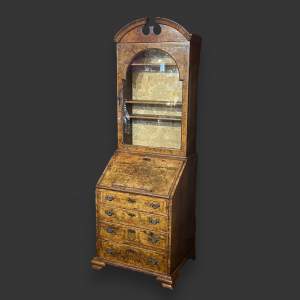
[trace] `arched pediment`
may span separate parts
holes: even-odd
[[[144,17],[133,21],[122,27],[117,33],[114,38],[115,42],[119,43],[142,42],[183,42],[191,40],[192,34],[187,31],[184,27],[176,22],[169,19],[165,18],[158,17],[154,18],[155,23],[159,25],[161,29],[160,33],[158,34],[153,31],[153,26],[150,26],[150,31],[148,35],[143,32],[143,28],[148,21],[148,17]]]

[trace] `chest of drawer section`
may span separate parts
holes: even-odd
[[[169,242],[169,204],[168,199],[159,198],[141,195],[132,194],[99,189],[96,193],[97,228],[98,245],[101,249],[104,244],[99,241],[108,241],[112,242],[112,247],[116,245],[121,245],[133,247],[137,247],[142,250],[149,251],[151,250],[160,252],[162,254],[168,252]],[[102,256],[104,252],[98,248]]]

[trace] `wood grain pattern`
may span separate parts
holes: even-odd
[[[108,205],[101,205],[98,211],[100,220],[107,222],[114,222],[120,224],[139,226],[143,228],[150,229],[156,231],[168,231],[168,218],[165,216],[146,213],[140,212],[141,211],[123,209],[119,208],[115,208],[114,206]]]
[[[188,159],[185,169],[184,169],[177,186],[176,192],[172,201],[171,211],[170,215],[171,215],[170,239],[171,243],[171,267],[170,271],[174,272],[182,262],[184,260],[188,257],[193,258],[195,254],[195,235],[196,231],[195,224],[195,193],[196,171],[196,157],[194,156]]]
[[[168,250],[168,234],[153,231],[131,226],[120,225],[116,223],[101,223],[97,226],[99,226],[99,234],[98,238],[100,239],[109,240],[117,242],[121,242],[125,244],[138,246],[141,247],[146,247],[147,249],[164,250]]]
[[[135,100],[137,99],[142,100],[152,100],[163,101],[164,99],[167,101],[178,102],[182,102],[182,81],[179,80],[179,73],[177,67],[171,72],[162,72],[158,69],[149,68],[149,66],[145,66],[144,68],[131,68],[132,82],[132,99]],[[163,65],[165,69],[165,63],[161,63],[158,65]]]
[[[143,212],[147,212],[151,213],[158,214],[168,215],[168,211],[169,201],[165,199],[161,198],[144,196],[145,195],[138,195],[127,193],[118,192],[101,189],[97,189],[96,193],[97,201],[97,205],[100,205],[101,201],[104,205],[106,204],[110,204],[117,207],[134,210],[138,210]]]
[[[160,120],[152,120],[151,121],[143,119],[133,120],[131,124],[132,145],[139,146],[146,146],[155,147],[159,148],[180,149],[181,145],[181,122],[176,121],[172,120],[166,120],[161,118]],[[163,123],[161,120],[164,120]]]
[[[163,29],[160,35],[156,35],[151,28],[150,34],[145,36],[142,32],[141,28],[147,23],[148,17],[143,18],[137,19],[127,24],[120,29],[117,33],[114,38],[115,42],[119,43],[124,42],[130,42],[132,43],[144,41],[145,42],[173,42],[177,40],[182,41],[188,41],[192,38],[192,34],[187,31],[183,26],[172,20],[165,18],[160,17],[156,17],[155,20]]]
[[[167,255],[163,253],[158,253],[153,251],[147,250],[140,248],[126,245],[109,241],[101,240],[100,243],[100,256],[108,260],[118,262],[124,263],[130,265],[137,266],[146,270],[152,270],[161,273],[167,272]]]
[[[156,195],[169,198],[173,191],[175,181],[183,166],[183,161],[162,157],[145,157],[138,155],[134,155],[129,153],[117,152],[110,161],[103,175],[97,183],[97,187],[102,188],[114,189],[120,188],[125,191],[135,191],[141,193],[147,193],[152,195]]]

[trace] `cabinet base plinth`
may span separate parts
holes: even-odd
[[[106,265],[111,266],[122,268],[129,270],[131,270],[141,272],[155,277],[157,281],[159,281],[162,287],[167,289],[172,290],[175,288],[176,283],[179,276],[180,269],[182,268],[187,259],[187,258],[182,261],[182,262],[172,274],[160,274],[154,273],[133,267],[115,263],[110,261],[102,260],[102,259],[98,257],[94,257],[91,261],[91,265],[92,269],[98,271],[104,268]]]
[[[161,284],[162,287],[165,288],[172,290],[174,289],[176,280],[177,280],[179,273],[178,275],[178,271],[170,275],[161,275],[156,278]]]
[[[103,261],[99,260],[100,259],[96,257],[91,260],[91,265],[92,269],[98,271],[105,267],[106,265]]]
[[[160,276],[156,278],[161,284],[161,286],[168,289],[173,290],[173,289],[175,286],[175,280],[170,276]]]

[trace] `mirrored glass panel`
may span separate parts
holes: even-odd
[[[139,54],[133,61],[129,67],[123,93],[124,106],[123,107],[123,120],[124,124],[123,140],[125,144],[129,144],[141,146],[181,149],[181,128],[182,106],[182,83],[179,79],[179,72],[176,64],[172,57],[165,52],[157,49],[150,49]]]

